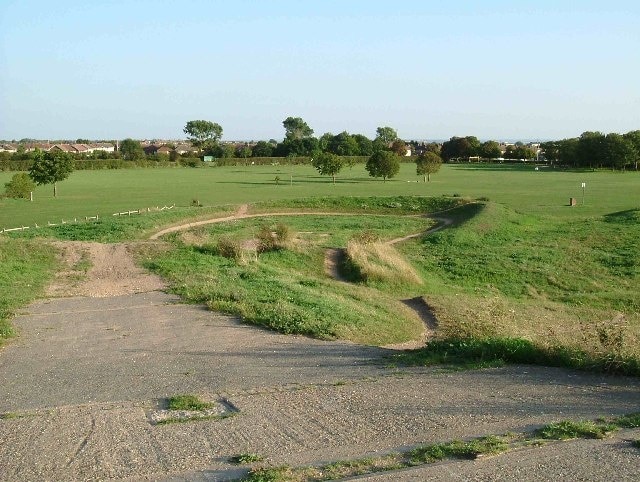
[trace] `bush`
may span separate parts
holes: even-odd
[[[27,173],[17,173],[12,177],[11,181],[5,184],[6,191],[5,196],[12,198],[21,198],[28,199],[30,198],[30,194],[35,188],[35,184]]]
[[[276,238],[270,226],[264,224],[260,226],[260,227],[256,235],[257,241],[257,250],[259,253],[271,251],[277,249]]]
[[[217,244],[217,248],[218,254],[226,258],[238,260],[242,259],[242,248],[239,242],[228,238],[220,238]]]

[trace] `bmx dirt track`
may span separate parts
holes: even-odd
[[[298,465],[348,459],[387,452],[419,444],[525,430],[557,420],[600,417],[639,411],[640,382],[633,378],[603,376],[561,369],[525,366],[458,372],[435,369],[390,367],[385,357],[391,350],[336,341],[327,342],[278,334],[241,324],[238,320],[197,306],[180,304],[177,298],[162,291],[162,281],[149,276],[127,260],[127,246],[90,244],[70,247],[88,254],[94,264],[82,282],[71,276],[54,282],[57,296],[33,303],[13,320],[20,335],[0,350],[0,480],[227,480],[247,473],[227,460],[233,455],[250,452],[265,455],[267,463]],[[630,479],[637,474],[638,452],[622,439],[640,439],[639,430],[625,432],[608,441],[573,441],[547,448],[532,448],[488,459],[445,463],[423,468],[368,476],[373,480],[453,480]],[[154,426],[150,418],[167,397],[182,393],[196,393],[234,415],[226,418]],[[117,258],[119,268],[108,266]]]

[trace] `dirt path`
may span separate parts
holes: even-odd
[[[60,251],[65,269],[59,272],[47,291],[47,297],[67,297],[71,296],[104,297],[146,292],[165,289],[166,285],[160,277],[151,274],[136,266],[130,252],[130,244],[104,244],[93,242],[55,242],[54,244]]]
[[[249,452],[264,455],[266,463],[298,465],[362,457],[427,443],[524,430],[552,421],[569,418],[593,418],[637,411],[640,404],[640,380],[603,376],[551,368],[525,366],[462,372],[417,368],[393,369],[385,357],[393,352],[388,349],[282,335],[242,324],[236,318],[209,311],[200,306],[180,304],[177,298],[157,290],[163,285],[137,268],[130,259],[128,245],[99,245],[95,243],[70,243],[64,247],[70,268],[53,291],[74,296],[52,298],[32,303],[13,321],[20,335],[0,350],[0,479],[15,481],[48,480],[229,480],[247,472],[229,462],[230,456]],[[152,419],[167,396],[191,392],[219,406],[236,408],[235,416],[222,419],[154,426]],[[545,479],[535,448],[504,461],[525,468],[528,479]],[[473,478],[477,462],[439,464],[437,473],[465,474],[462,478]],[[600,444],[599,461],[623,459],[619,447]],[[422,474],[384,474],[375,480],[423,480]],[[494,479],[504,472],[497,463],[482,472],[482,479]],[[609,480],[628,473],[610,464]],[[571,475],[587,480],[590,472],[576,473]],[[575,455],[569,450],[563,460],[570,462]],[[563,449],[555,449],[552,455],[561,459]]]

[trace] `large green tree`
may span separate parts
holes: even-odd
[[[416,160],[416,174],[424,176],[424,182],[430,181],[430,175],[436,173],[440,168],[442,164],[442,158],[437,154],[433,152],[427,151],[419,156]]]
[[[394,152],[385,150],[378,150],[371,155],[368,160],[365,167],[371,177],[382,177],[384,182],[389,178],[394,177],[399,172],[400,166],[400,159]]]
[[[490,140],[482,143],[479,150],[478,155],[486,159],[495,159],[501,157],[502,153],[498,142]]]
[[[463,159],[478,155],[480,150],[481,145],[479,141],[475,136],[457,137],[453,136],[449,141],[444,142],[441,148],[441,157],[447,161],[453,159]]]
[[[637,153],[634,145],[631,140],[617,133],[611,133],[606,135],[605,140],[605,161],[608,166],[619,169],[625,169],[626,166],[634,163],[637,157]]]
[[[274,147],[273,145],[265,141],[258,141],[253,148],[252,153],[252,157],[270,157],[273,155]]]
[[[296,118],[290,116],[283,121],[283,125],[285,129],[285,139],[294,140],[302,139],[311,137],[314,131],[309,126],[303,119],[299,117],[294,117]]]
[[[49,184],[53,184],[54,190],[54,197],[57,197],[57,183],[67,178],[74,171],[74,164],[69,154],[65,152],[56,152],[56,153],[36,151],[33,163],[29,171],[29,175],[34,182],[39,185]]]
[[[221,126],[214,122],[203,120],[193,120],[187,122],[183,130],[183,131],[194,146],[204,150],[209,149],[216,145],[222,137],[223,130]]]
[[[626,133],[622,136],[633,144],[636,154],[635,158],[633,161],[633,163],[635,170],[638,170],[638,164],[640,161],[640,130],[635,130]]]
[[[582,133],[578,141],[577,158],[578,162],[581,166],[585,166],[593,167],[598,166],[605,162],[606,154],[606,136],[600,132],[587,131]]]
[[[360,154],[359,146],[356,140],[347,132],[345,131],[331,138],[328,147],[328,151],[340,156],[356,156]]]
[[[375,140],[380,142],[386,146],[384,147],[389,147],[394,141],[398,139],[397,131],[393,128],[386,126],[376,128],[376,136]]]
[[[322,175],[332,176],[333,182],[335,184],[336,175],[340,172],[344,164],[342,157],[328,152],[315,154],[312,160],[313,167]]]
[[[122,140],[119,146],[119,151],[123,159],[136,161],[134,160],[142,159],[145,157],[145,153],[139,141],[134,140],[130,138]]]

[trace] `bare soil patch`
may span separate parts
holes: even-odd
[[[125,244],[106,244],[91,242],[77,242],[55,242],[54,245],[60,249],[62,260],[65,267],[57,276],[46,292],[48,297],[66,297],[73,296],[96,297],[106,297],[162,290],[167,288],[162,279],[145,271],[137,266],[132,258],[130,250],[133,245]]]

